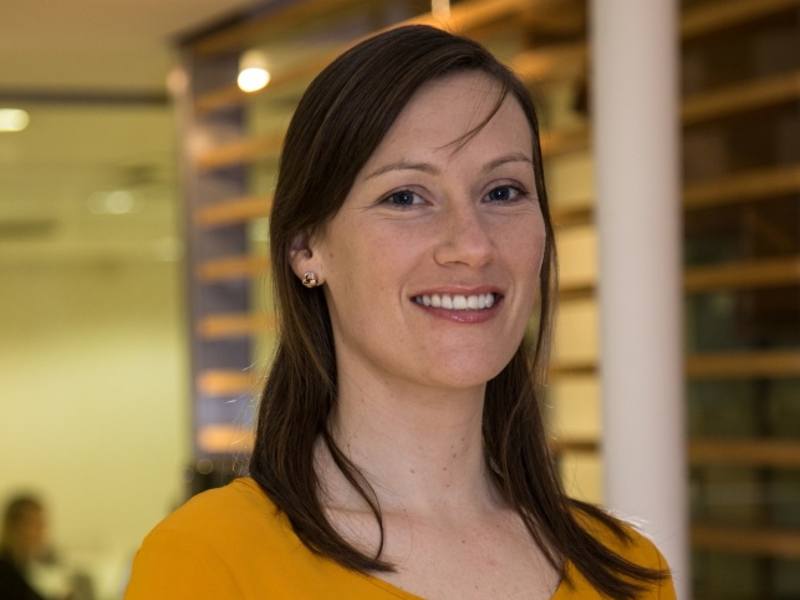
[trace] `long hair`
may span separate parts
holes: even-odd
[[[595,505],[569,498],[562,487],[547,442],[538,397],[545,381],[558,283],[556,251],[545,186],[536,112],[526,86],[478,42],[428,26],[414,25],[396,28],[364,40],[341,55],[314,79],[299,102],[284,140],[270,220],[270,247],[278,325],[276,353],[261,396],[255,443],[248,468],[251,476],[289,520],[296,534],[309,549],[357,571],[396,571],[391,564],[380,559],[384,534],[381,512],[372,487],[335,442],[328,427],[328,417],[338,398],[333,334],[327,304],[321,288],[304,289],[291,267],[288,253],[296,235],[314,236],[339,211],[357,175],[416,91],[425,83],[456,72],[482,71],[498,83],[498,99],[488,117],[456,142],[476,134],[494,115],[509,93],[519,102],[531,127],[536,187],[547,232],[540,278],[538,332],[535,341],[524,339],[508,364],[486,387],[482,426],[485,459],[497,489],[523,520],[532,537],[571,587],[564,561],[568,558],[597,589],[615,598],[632,599],[646,587],[627,580],[625,576],[652,583],[669,574],[631,563],[602,545],[581,526],[573,510],[580,510],[607,525],[623,542],[631,538],[616,519]],[[320,437],[327,445],[337,467],[369,505],[380,528],[380,544],[375,556],[368,556],[344,540],[326,518],[318,494],[318,480],[313,461],[314,443]]]

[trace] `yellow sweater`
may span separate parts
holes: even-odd
[[[345,600],[422,600],[415,595],[378,578],[352,571],[327,558],[317,556],[305,547],[296,536],[284,514],[276,514],[274,505],[251,477],[241,477],[225,486],[198,494],[157,525],[145,538],[135,557],[125,600],[223,600],[227,599],[270,600],[340,599]],[[652,542],[631,527],[636,542],[625,548],[606,528],[583,517],[601,542],[634,562],[651,567],[664,568],[667,562]],[[601,598],[572,564],[568,562],[567,569],[574,579],[575,588],[569,588],[563,581],[550,600]],[[668,600],[676,598],[671,580],[653,588],[646,598]]]

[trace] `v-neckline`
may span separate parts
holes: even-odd
[[[428,600],[423,597],[414,594],[379,577],[348,568],[331,559],[325,558],[334,566],[352,577],[360,578],[392,595],[405,600]],[[272,508],[277,509],[269,496],[263,491],[258,483],[252,477],[244,476],[240,478],[248,486],[258,491]],[[280,517],[289,534],[294,537],[297,543],[304,547],[306,547],[295,532],[284,512],[280,511]],[[554,592],[548,600],[559,600],[566,587],[566,577],[562,577]],[[571,570],[572,562],[567,558],[564,570],[566,576]]]

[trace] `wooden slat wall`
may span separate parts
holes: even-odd
[[[680,116],[685,128],[732,118],[752,118],[755,112],[800,101],[800,70],[709,90],[684,98]],[[686,186],[683,193],[684,210],[727,209],[741,203],[761,203],[800,192],[800,163],[748,169]],[[800,284],[800,255],[777,258],[748,260],[685,269],[684,284],[687,295],[718,290],[757,289]],[[800,348],[687,355],[686,375],[693,380],[721,380],[800,377]],[[193,50],[198,57],[210,57],[247,46],[267,37],[270,31],[282,32],[306,21],[353,7],[358,0],[304,0],[194,43]],[[702,438],[688,441],[689,459],[693,465],[730,465],[777,468],[800,468],[800,440]],[[704,37],[800,8],[800,0],[718,0],[684,11],[681,21],[682,40],[697,43]],[[797,558],[800,554],[800,532],[763,528],[746,529],[698,523],[692,529],[692,541],[697,548]],[[509,64],[530,85],[585,80],[591,58],[584,41],[520,52]],[[495,32],[510,19],[534,22],[540,4],[534,0],[472,0],[454,6],[449,26],[450,30],[477,35]],[[255,101],[264,93],[284,89],[310,79],[344,48],[340,48],[300,65],[274,73],[272,82],[263,92],[245,95],[232,83],[194,97],[194,108],[199,118]],[[197,171],[209,173],[278,157],[283,134],[273,133],[220,144],[193,156]],[[193,226],[204,231],[237,226],[269,216],[271,196],[224,197],[199,207],[191,216]],[[267,257],[218,256],[193,266],[196,279],[208,285],[269,276]],[[195,324],[199,336],[212,340],[261,335],[276,326],[270,317],[242,312],[208,314]],[[222,368],[205,370],[197,375],[197,388],[208,397],[254,396],[262,382],[254,373]],[[546,159],[589,151],[592,129],[584,126],[543,132],[542,143]],[[211,452],[247,451],[253,434],[234,425],[216,425],[199,433],[200,444]],[[567,208],[553,207],[553,220],[559,229],[592,226],[593,216],[591,197]],[[560,361],[550,366],[549,378],[598,377],[597,361]],[[598,454],[601,440],[564,438],[552,441],[554,454]],[[554,29],[579,30],[586,13],[572,10],[539,15]],[[590,298],[595,292],[595,281],[572,281],[560,288],[560,302]],[[440,24],[429,13],[405,22]]]
[[[800,100],[800,71],[759,81],[750,82],[696,95],[684,100],[682,111],[683,125],[695,125],[704,121],[723,118],[788,102]],[[206,170],[277,157],[282,143],[281,136],[273,134],[234,141],[198,154],[196,160],[198,168]],[[586,60],[580,47],[572,47],[558,51],[527,52],[513,59],[510,65],[519,67],[518,75],[530,85],[538,81],[540,77],[552,76],[553,70],[560,63],[563,69],[570,62],[572,69],[580,69],[579,63]],[[542,149],[546,157],[587,149],[590,141],[588,129],[578,129],[547,131],[542,134]]]
[[[794,530],[783,530],[774,528],[736,527],[704,524],[693,526],[691,530],[691,540],[693,547],[725,553],[732,553],[752,555],[763,555],[791,559],[800,559],[800,531]]]
[[[199,55],[205,55],[240,49],[245,45],[259,39],[269,39],[271,32],[280,32],[353,4],[357,0],[305,0],[276,13],[270,13],[257,21],[249,22],[196,43],[195,50]],[[794,8],[800,5],[800,0],[728,0],[690,9],[682,15],[681,30],[684,39],[691,39]],[[457,5],[452,9],[451,18],[447,25],[450,30],[466,33],[513,14],[524,15],[529,19],[540,3],[523,0],[474,0]],[[197,99],[196,108],[201,112],[216,110],[247,101],[279,86],[310,77],[347,48],[341,47],[317,61],[287,74],[277,73],[270,86],[263,91],[246,94],[233,85],[205,94]],[[440,21],[428,13],[408,22],[442,25]],[[545,17],[553,17],[551,13],[545,13]],[[569,14],[562,14],[561,18],[568,18]],[[573,58],[584,59],[578,55]]]
[[[681,23],[681,32],[684,39],[692,39],[713,33],[723,29],[728,29],[795,8],[800,6],[800,0],[727,0],[716,2],[711,2],[691,9],[684,12]]]

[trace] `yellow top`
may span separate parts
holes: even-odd
[[[276,512],[275,506],[251,477],[241,477],[225,486],[198,494],[158,524],[145,538],[135,557],[125,600],[221,600],[228,599],[267,600],[341,599],[354,600],[422,600],[415,595],[378,578],[347,569],[330,559],[316,555],[306,548],[294,533],[286,516]],[[630,526],[635,542],[626,547],[604,526],[595,522],[591,533],[604,544],[634,562],[651,567],[664,568],[667,562],[652,542]],[[562,581],[551,600],[597,598],[601,597],[575,567],[568,561],[567,568],[575,583],[574,589]],[[655,587],[643,598],[670,600],[676,598],[673,585],[670,579]]]

